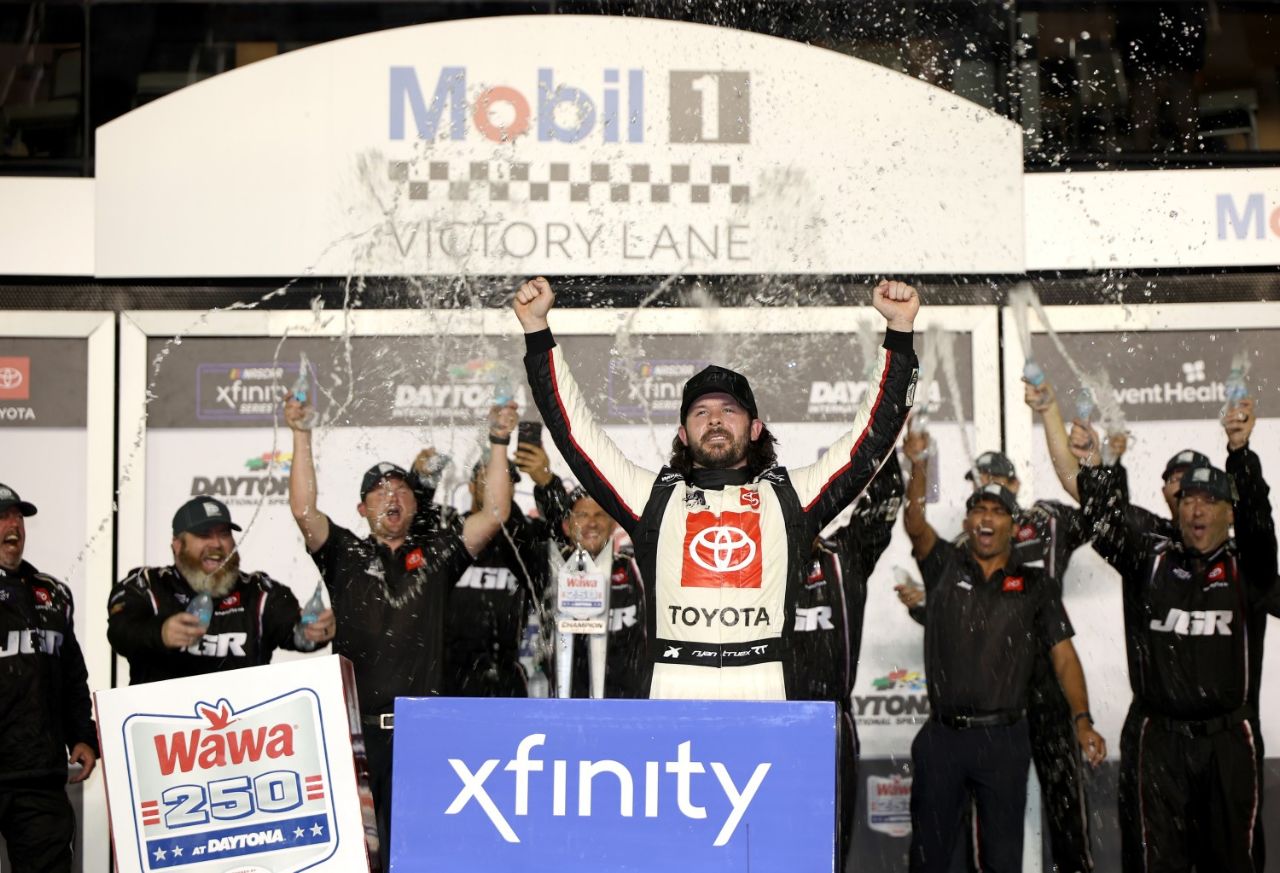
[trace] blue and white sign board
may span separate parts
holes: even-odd
[[[428,699],[396,700],[391,873],[478,873],[534,869],[571,873],[656,873],[677,870],[785,873],[835,870],[834,847],[837,727],[833,703],[593,700]]]
[[[94,695],[103,754],[117,870],[126,873],[177,871],[184,873],[296,873],[303,870],[346,872],[369,870],[353,744],[354,689],[348,664],[337,655],[103,691]]]

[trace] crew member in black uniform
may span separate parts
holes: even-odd
[[[1042,805],[1048,826],[1051,857],[1060,873],[1079,873],[1093,869],[1088,805],[1079,745],[1071,711],[1054,670],[1047,646],[1039,650],[1034,664],[1027,713],[1033,760],[1041,788]],[[1063,593],[1063,579],[1073,553],[1091,538],[1080,509],[1058,501],[1037,500],[1030,508],[1016,512],[1011,553],[1011,566],[1037,568],[1060,599]],[[1012,461],[1001,452],[993,451],[981,453],[965,476],[978,487],[997,482],[1016,496],[1021,485]],[[923,592],[909,586],[898,586],[899,595],[917,621],[924,624]],[[926,433],[911,431],[904,447],[909,458],[920,454],[928,446]]]
[[[547,574],[546,545],[553,537],[545,519],[528,518],[509,496],[506,520],[501,531],[457,578],[450,598],[445,643],[445,695],[454,696],[527,697],[527,678],[519,660],[519,648],[530,611],[540,602],[546,587]],[[469,516],[484,511],[486,465],[476,462],[469,484],[472,504]],[[521,475],[511,462],[506,473],[514,487]]]
[[[849,852],[856,812],[858,739],[852,708],[852,698],[860,655],[869,576],[890,542],[904,492],[900,463],[894,452],[853,507],[850,521],[828,537],[815,540],[810,572],[797,597],[794,644],[799,699],[830,700],[840,706],[840,735],[838,813],[840,870]]]
[[[853,426],[815,464],[791,469],[777,465],[775,442],[760,414],[746,377],[718,366],[709,366],[685,383],[670,464],[659,472],[646,470],[628,460],[595,422],[546,321],[555,298],[545,278],[523,283],[512,304],[526,336],[525,372],[543,420],[580,484],[631,536],[643,579],[650,663],[647,696],[672,699],[785,699],[796,692],[793,638],[795,598],[809,570],[813,537],[866,488],[894,446],[914,396],[917,363],[910,344],[920,300],[911,285],[884,281],[873,290],[871,302],[887,323],[886,338],[872,366],[872,384],[854,417]]]
[[[180,507],[172,519],[174,565],[136,568],[112,588],[108,603],[108,638],[116,652],[128,660],[131,685],[267,664],[277,648],[310,652],[332,640],[336,631],[333,610],[325,610],[314,623],[302,625],[299,603],[291,590],[262,573],[242,573],[233,533],[242,529],[233,522],[226,506],[212,497],[194,497]],[[186,609],[200,592],[212,598],[212,618],[207,626]]]
[[[641,698],[647,664],[647,644],[644,621],[644,592],[634,554],[629,546],[620,546],[614,537],[618,525],[580,486],[567,493],[561,488],[563,499],[555,500],[552,489],[534,489],[540,514],[560,530],[561,536],[553,545],[549,565],[553,579],[561,566],[575,556],[580,547],[595,567],[607,575],[610,585],[604,693],[605,698]],[[576,698],[591,697],[588,634],[576,634],[574,640],[571,694]],[[550,604],[549,612],[554,612],[554,604]],[[550,675],[555,676],[554,663]]]
[[[289,480],[290,506],[308,550],[319,569],[338,619],[334,651],[353,661],[379,837],[378,855],[384,872],[388,869],[392,755],[391,718],[395,697],[439,695],[443,686],[443,638],[448,595],[458,577],[500,530],[510,503],[510,480],[505,451],[516,422],[515,404],[492,409],[489,420],[489,450],[484,511],[469,515],[460,532],[436,528],[423,532],[411,531],[417,508],[406,470],[385,461],[370,468],[362,478],[358,511],[370,526],[370,536],[362,538],[335,523],[317,507],[317,483],[306,406],[292,398],[285,403],[285,421],[293,431],[293,460]]]
[[[10,868],[17,872],[70,873],[73,864],[74,812],[67,797],[68,761],[82,768],[69,781],[82,783],[93,772],[98,754],[97,733],[92,719],[85,663],[74,632],[72,596],[68,586],[41,572],[23,559],[26,541],[25,518],[35,515],[38,509],[6,485],[0,485],[0,833],[6,841]]]
[[[1136,807],[1137,821],[1130,824],[1124,854],[1126,873],[1197,869],[1239,873],[1259,869],[1260,734],[1256,709],[1261,671],[1261,640],[1277,571],[1276,534],[1260,462],[1247,443],[1256,420],[1250,400],[1227,411],[1228,457],[1225,472],[1205,464],[1182,470],[1177,497],[1178,538],[1164,538],[1149,515],[1132,513],[1119,466],[1082,470],[1081,487],[1091,519],[1099,525],[1094,547],[1121,573],[1131,687],[1134,693],[1132,739],[1121,744],[1121,793]]]
[[[1012,564],[1012,543],[1018,509],[1012,491],[993,481],[973,493],[966,502],[965,539],[961,545],[942,541],[924,517],[926,466],[916,444],[911,452],[912,476],[907,492],[905,522],[926,588],[925,653],[932,716],[913,742],[912,840],[911,867],[913,873],[949,870],[968,796],[972,794],[979,824],[979,853],[984,871],[1021,871],[1026,782],[1031,750],[1026,713],[1034,663],[1040,649],[1048,649],[1054,672],[1075,718],[1077,741],[1094,766],[1105,757],[1105,743],[1092,727],[1083,672],[1070,639],[1073,633],[1058,593],[1039,567]]]

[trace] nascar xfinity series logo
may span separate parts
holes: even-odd
[[[338,843],[319,703],[314,691],[301,689],[237,710],[226,700],[196,704],[194,715],[136,714],[126,719],[123,729],[134,824],[142,869],[224,873],[234,863],[237,869],[300,871],[333,855]]]
[[[196,418],[201,421],[217,421],[272,420],[276,410],[285,400],[298,377],[299,363],[232,364],[214,363],[198,364],[196,380]]]

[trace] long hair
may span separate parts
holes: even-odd
[[[754,478],[777,464],[776,448],[777,440],[765,424],[758,439],[749,442],[746,450],[747,472]],[[694,458],[691,448],[681,441],[678,434],[673,439],[671,455],[667,465],[685,477],[690,476],[694,467]]]

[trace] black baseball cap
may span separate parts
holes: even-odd
[[[409,479],[408,471],[397,465],[389,462],[379,462],[370,468],[364,473],[361,484],[360,495],[362,501],[366,498],[368,493],[375,489],[382,481],[388,478],[397,478],[408,483]]]
[[[182,505],[174,515],[172,525],[173,535],[176,536],[184,532],[202,532],[213,526],[226,525],[233,531],[243,530],[232,521],[227,505],[211,497],[202,496],[193,498]]]
[[[0,512],[4,512],[16,505],[23,517],[29,517],[37,514],[37,508],[32,504],[21,499],[17,492],[5,485],[0,484]]]
[[[974,477],[974,469],[981,473],[1013,479],[1017,478],[1015,466],[1005,454],[997,451],[988,451],[978,456],[970,470],[966,472],[965,478],[972,481]]]
[[[1198,492],[1208,494],[1213,500],[1234,502],[1238,499],[1234,485],[1229,473],[1207,464],[1190,466],[1184,473],[1176,497],[1180,499],[1189,492]]]
[[[1167,463],[1162,477],[1164,481],[1168,481],[1174,472],[1194,466],[1212,467],[1211,463],[1207,456],[1199,452],[1188,449],[1180,452],[1171,457]]]
[[[994,500],[1000,503],[1011,516],[1017,514],[1018,508],[1015,494],[1000,483],[991,482],[974,491],[966,500],[966,511],[970,511],[984,500]]]
[[[684,421],[692,404],[699,398],[705,395],[715,393],[725,393],[730,395],[741,404],[753,419],[758,418],[758,411],[752,390],[746,377],[734,371],[714,365],[709,365],[691,378],[684,384],[680,412],[680,421]]]

